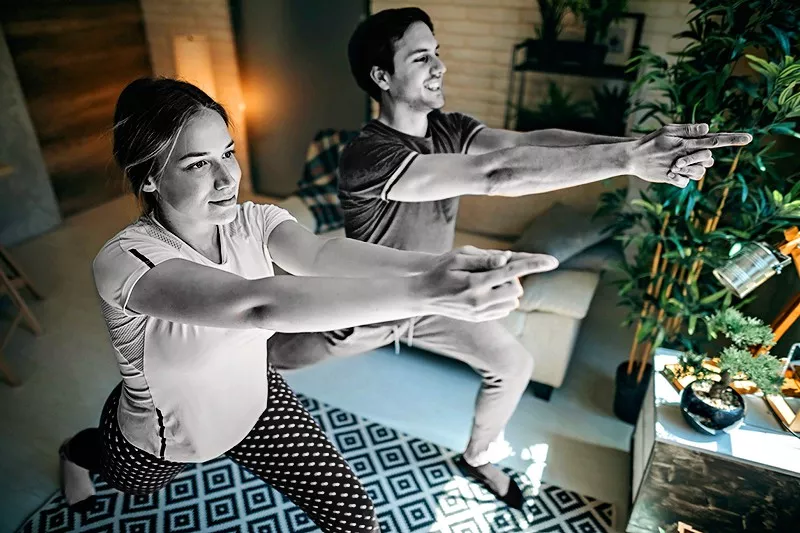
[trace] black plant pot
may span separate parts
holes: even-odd
[[[708,380],[697,380],[692,382],[683,389],[680,400],[681,411],[688,424],[697,431],[712,436],[732,431],[740,426],[743,422],[745,414],[745,403],[743,397],[736,391],[729,386],[722,395],[732,407],[728,409],[719,408],[709,404],[698,396],[696,387],[702,391],[707,389],[715,382]]]
[[[628,362],[623,362],[617,367],[615,383],[615,391],[613,411],[616,416],[623,421],[632,424],[636,423],[641,406],[648,387],[653,365],[648,364],[645,368],[641,382],[637,383],[637,378],[639,370],[639,364],[634,364],[630,374],[627,373]]]

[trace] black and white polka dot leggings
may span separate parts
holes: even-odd
[[[269,398],[268,407],[250,433],[226,455],[287,496],[310,517],[323,532],[380,532],[373,503],[345,460],[277,372],[269,367]],[[144,494],[156,492],[166,485],[187,465],[158,458],[130,444],[120,432],[116,415],[121,382],[104,405],[100,428],[102,433],[101,476],[113,487],[125,493]]]

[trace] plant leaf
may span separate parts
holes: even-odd
[[[727,292],[727,289],[723,289],[712,294],[701,299],[699,303],[705,305],[712,303],[724,297]]]
[[[790,45],[789,40],[785,32],[781,30],[770,24],[767,24],[766,27],[770,29],[775,35],[785,56],[790,54]]]

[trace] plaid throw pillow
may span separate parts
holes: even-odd
[[[322,233],[340,228],[344,226],[343,214],[338,197],[338,165],[340,156],[347,143],[358,135],[358,131],[346,131],[329,129],[319,131],[310,144],[308,149],[302,178],[298,183],[297,195],[309,207],[316,221],[315,233]]]

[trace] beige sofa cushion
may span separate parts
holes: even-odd
[[[610,219],[592,220],[592,213],[580,211],[573,207],[557,202],[533,220],[518,239],[512,246],[511,250],[548,254],[556,258],[562,263],[574,257],[582,252],[608,238],[611,233],[605,228],[610,223]]]
[[[474,234],[467,232],[456,230],[454,240],[454,248],[457,248],[469,245],[484,249],[505,250],[510,250],[511,242],[506,240]]]
[[[581,320],[567,316],[549,313],[514,311],[499,321],[516,337],[517,337],[534,358],[535,364],[531,380],[555,387],[561,387],[580,328]]]
[[[599,273],[586,271],[561,270],[557,270],[525,277],[522,281],[524,293],[520,301],[520,310],[527,312],[538,311],[562,315],[582,320],[586,315],[600,278]]]
[[[580,331],[581,320],[557,314],[534,312],[525,314],[525,323],[521,334],[518,338],[526,348],[533,356],[535,363],[531,379],[538,382],[558,388],[562,385],[568,368],[578,335]]]
[[[313,233],[316,228],[316,221],[311,211],[299,197],[294,195],[292,195],[282,200],[279,200],[276,205],[286,210],[296,218],[299,224],[300,224]]]
[[[620,176],[608,180],[546,193],[528,195],[516,197],[488,196],[473,195],[460,197],[457,224],[457,230],[513,241],[520,235],[535,217],[545,211],[556,202],[571,206],[580,211],[593,213],[597,208],[601,194],[628,185],[628,176]]]
[[[527,313],[537,311],[562,315],[581,320],[587,313],[600,278],[600,274],[596,272],[558,269],[554,271],[530,276],[522,278],[524,293],[520,301],[519,311]],[[455,238],[455,247],[470,245],[486,249],[508,249],[510,245],[509,241],[476,235],[457,230]]]

